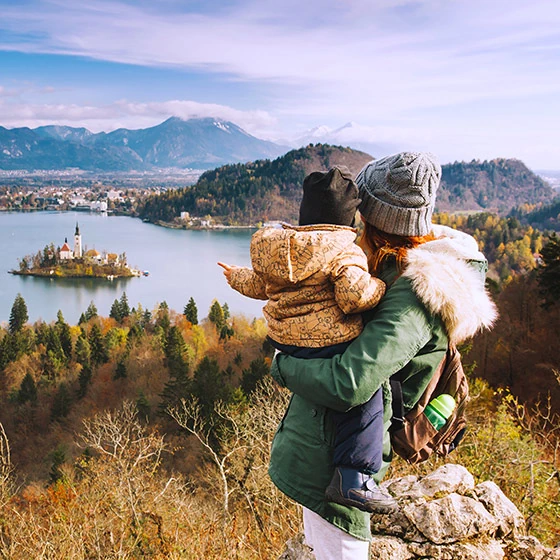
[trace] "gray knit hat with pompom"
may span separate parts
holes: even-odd
[[[404,236],[424,236],[432,230],[431,222],[436,193],[441,177],[441,167],[431,153],[404,152],[367,163],[355,179],[362,199],[359,210],[365,220],[372,225],[387,233]]]

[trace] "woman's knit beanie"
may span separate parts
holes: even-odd
[[[348,226],[353,225],[358,206],[362,200],[358,197],[358,189],[352,178],[350,171],[344,166],[335,166],[325,173],[321,172],[314,172],[305,177],[303,184],[303,196],[300,207],[299,220],[299,225],[330,224]]]
[[[359,210],[366,222],[387,233],[404,236],[424,236],[432,230],[432,215],[435,203],[436,192],[441,178],[441,168],[432,153],[404,152],[367,163],[355,179],[362,199]]]

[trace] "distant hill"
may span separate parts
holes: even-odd
[[[244,162],[265,158],[274,158],[286,152],[289,148],[256,138],[231,122],[213,118],[204,118],[184,120],[173,117],[158,125],[150,128],[137,130],[121,129],[108,133],[103,132],[95,134],[84,128],[75,128],[63,126],[46,126],[33,129],[25,128],[7,129],[0,126],[0,169],[17,169],[36,170],[40,169],[59,170],[70,168],[105,171],[124,171],[174,167],[179,168],[210,169],[227,163]]]
[[[27,128],[7,129],[0,126],[0,169],[7,170],[61,170],[69,168],[77,168],[85,170],[114,171],[123,171],[141,169],[143,165],[139,158],[124,150],[90,145],[71,140],[64,140],[58,137],[54,130],[44,130],[38,131]],[[71,128],[68,137],[74,137]]]
[[[297,221],[303,178],[311,171],[324,171],[336,164],[346,165],[355,175],[372,157],[364,152],[323,144],[317,144],[291,151],[273,161],[258,161],[246,164],[229,165],[204,173],[193,187],[171,191],[149,198],[140,212],[141,216],[152,221],[171,221],[183,211],[188,211],[191,215],[202,217],[208,215],[226,224],[254,224],[260,221],[273,220]],[[438,194],[437,211],[491,211],[506,214],[513,208],[525,204],[533,204],[552,201],[554,194],[553,189],[518,160],[497,159],[491,161],[447,164],[442,167],[442,183]]]
[[[437,200],[437,210],[442,211],[472,210],[477,211],[491,211],[505,214],[513,208],[522,204],[534,204],[542,202],[548,203],[553,199],[555,192],[549,184],[525,166],[524,162],[514,159],[495,159],[490,161],[456,162],[442,166],[442,181]]]
[[[263,160],[246,164],[229,165],[204,173],[194,186],[176,190],[170,190],[160,195],[149,198],[140,212],[141,217],[154,221],[170,221],[184,211],[188,211],[194,216],[210,215],[227,224],[255,224],[260,221],[275,220],[297,222],[302,192],[302,183],[305,176],[312,171],[325,171],[335,165],[346,165],[354,175],[372,158],[369,154],[351,149],[321,144],[317,144],[291,151],[273,161]]]
[[[560,232],[560,198],[557,198],[549,204],[523,205],[512,210],[510,215],[517,218],[523,223],[530,225],[536,229],[545,230],[551,230]]]

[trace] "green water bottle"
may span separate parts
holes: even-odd
[[[436,430],[440,430],[446,423],[448,418],[452,415],[456,405],[454,398],[448,394],[442,394],[431,401],[425,408],[424,412],[430,422]]]

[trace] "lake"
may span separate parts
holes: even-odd
[[[213,299],[228,303],[232,313],[241,313],[251,317],[261,316],[263,302],[246,298],[229,288],[220,268],[216,264],[218,260],[231,264],[250,265],[249,247],[252,230],[197,231],[168,229],[143,222],[135,218],[76,212],[0,212],[0,322],[7,322],[15,296],[20,292],[26,301],[31,322],[41,319],[47,322],[55,320],[59,308],[69,324],[76,324],[81,313],[85,311],[91,301],[95,303],[100,315],[108,316],[112,302],[126,292],[131,307],[141,303],[142,307],[152,310],[165,299],[171,309],[181,313],[190,296],[195,299],[201,319],[206,316]],[[51,242],[57,247],[62,246],[66,237],[72,248],[76,222],[78,222],[84,248],[117,253],[126,253],[129,266],[151,272],[147,277],[114,280],[100,279],[58,279],[27,277],[8,274],[9,270],[18,268],[19,259],[26,255],[35,253]]]

